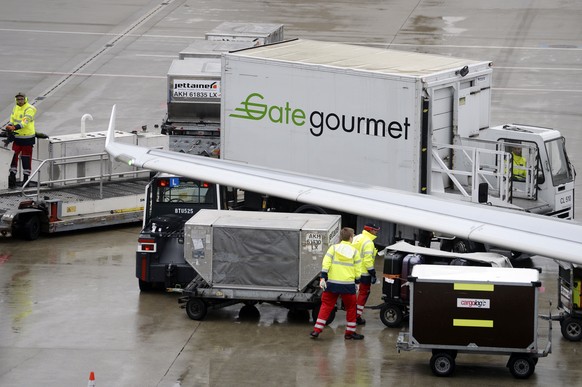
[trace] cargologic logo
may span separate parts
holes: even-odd
[[[315,110],[309,113],[299,108],[293,107],[288,101],[281,105],[270,105],[264,102],[264,96],[258,93],[251,93],[229,117],[259,121],[265,119],[275,124],[294,125],[300,127],[309,122],[309,132],[316,137],[321,136],[326,130],[333,131],[340,130],[347,133],[353,133],[379,137],[389,137],[393,139],[400,139],[407,140],[410,124],[407,116],[402,122],[396,121],[387,121],[383,119],[341,114]]]
[[[460,308],[471,308],[486,309],[490,309],[490,300],[488,299],[475,299],[461,298],[457,298],[457,307]]]

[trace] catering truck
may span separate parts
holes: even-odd
[[[167,74],[167,113],[161,126],[161,132],[170,136],[170,150],[213,157],[219,157],[220,129],[221,73],[221,53],[229,51],[234,51],[259,45],[277,42],[283,39],[283,25],[275,24],[225,22],[205,34],[206,39],[197,39],[180,52],[177,59],[173,61]]]
[[[38,139],[34,149],[30,179],[24,185],[14,189],[9,189],[7,179],[0,179],[0,235],[5,237],[13,236],[28,240],[35,240],[42,234],[47,234],[142,221],[144,204],[144,191],[151,178],[149,170],[139,170],[124,163],[111,160],[105,150],[106,131],[85,133],[83,124],[81,133],[69,134]],[[146,132],[134,133],[117,131],[116,136],[120,142],[163,149],[168,149],[168,137],[159,134]],[[6,148],[0,148],[0,166],[7,172],[13,152]]]
[[[418,53],[299,39],[224,53],[222,57],[222,88],[220,157],[227,160],[336,179],[358,184],[384,187],[525,211],[568,219],[574,216],[574,169],[568,160],[564,138],[558,130],[519,124],[491,126],[491,100],[493,69],[491,62],[463,59]],[[383,223],[377,243],[386,246],[399,239],[426,242],[432,235],[421,230]],[[326,213],[326,209],[269,197],[268,204],[256,199],[261,207],[276,210]],[[443,248],[465,251],[478,248],[451,236],[443,236]],[[370,219],[342,214],[354,228],[360,229]]]

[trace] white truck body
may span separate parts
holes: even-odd
[[[488,195],[486,200],[494,205],[569,218],[573,217],[574,172],[565,155],[561,134],[555,130],[531,127],[510,129],[502,127],[490,128],[492,69],[492,62],[471,60],[326,42],[294,40],[225,54],[222,62],[221,158],[266,167],[332,178],[360,184],[392,188],[412,192],[453,197],[468,201],[483,201],[479,194],[485,182]],[[528,171],[525,181],[513,184],[510,145],[520,146],[528,162]],[[559,141],[562,148],[555,152],[566,176],[560,183],[554,180],[546,145],[549,140]]]

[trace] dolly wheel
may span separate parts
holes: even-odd
[[[535,363],[532,357],[528,355],[512,355],[509,360],[508,365],[509,369],[511,373],[515,378],[522,379],[526,379],[530,377],[534,373],[535,369]]]
[[[205,303],[202,299],[198,298],[191,297],[188,301],[186,305],[186,310],[187,314],[191,319],[196,320],[202,320],[206,316],[207,312],[207,307]]]
[[[570,341],[580,341],[582,338],[582,320],[570,317],[566,317],[561,323],[561,331],[564,338]]]
[[[454,371],[455,367],[455,359],[449,353],[443,352],[438,352],[433,355],[430,360],[430,366],[433,374],[437,376],[444,377],[451,375]]]
[[[388,303],[382,306],[380,310],[380,319],[387,327],[392,328],[397,328],[402,325],[403,317],[403,312],[402,308],[394,304]]]

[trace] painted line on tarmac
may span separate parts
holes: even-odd
[[[167,76],[140,75],[136,74],[110,74],[88,73],[82,73],[76,72],[72,73],[62,72],[35,71],[13,70],[4,70],[0,69],[0,73],[13,73],[28,74],[35,75],[33,74],[47,75],[64,76],[71,77],[75,76],[88,77],[106,77],[129,78],[154,79],[166,79]],[[554,92],[577,93],[582,93],[582,90],[570,89],[548,89],[526,88],[498,88],[494,87],[491,89],[498,91],[509,91],[532,92]]]
[[[348,44],[354,44],[372,46],[385,46],[387,49],[393,46],[406,47],[424,47],[431,48],[429,47],[444,48],[465,48],[470,49],[474,48],[479,49],[512,49],[527,50],[556,51],[560,50],[567,51],[582,51],[582,46],[572,45],[555,46],[543,45],[535,47],[531,46],[498,46],[476,45],[438,45],[422,44],[400,43],[385,43],[363,42],[342,42]]]
[[[369,46],[382,46],[385,48],[389,48],[393,46],[402,47],[417,47],[440,48],[497,49],[541,50],[542,51],[548,50],[553,51],[561,50],[566,51],[582,51],[582,46],[576,45],[553,45],[543,44],[537,47],[529,46],[498,46],[476,45],[448,45],[426,44],[397,43],[360,42],[345,42],[339,42],[339,43]],[[0,28],[0,31],[26,33],[51,34],[86,35],[108,36],[115,37],[121,36],[128,37],[158,38],[179,39],[205,39],[205,36],[164,35],[152,34],[140,34],[120,33],[116,34],[112,33],[100,32],[71,31],[51,30],[43,30],[7,28]]]
[[[91,73],[69,72],[61,72],[39,71],[10,70],[4,70],[0,69],[0,73],[13,73],[28,74],[35,75],[33,74],[48,75],[65,76],[69,77],[72,76],[93,77],[91,76],[100,77],[113,77],[138,78],[161,79],[165,79],[168,77],[166,76],[140,75],[136,74],[107,74]]]

